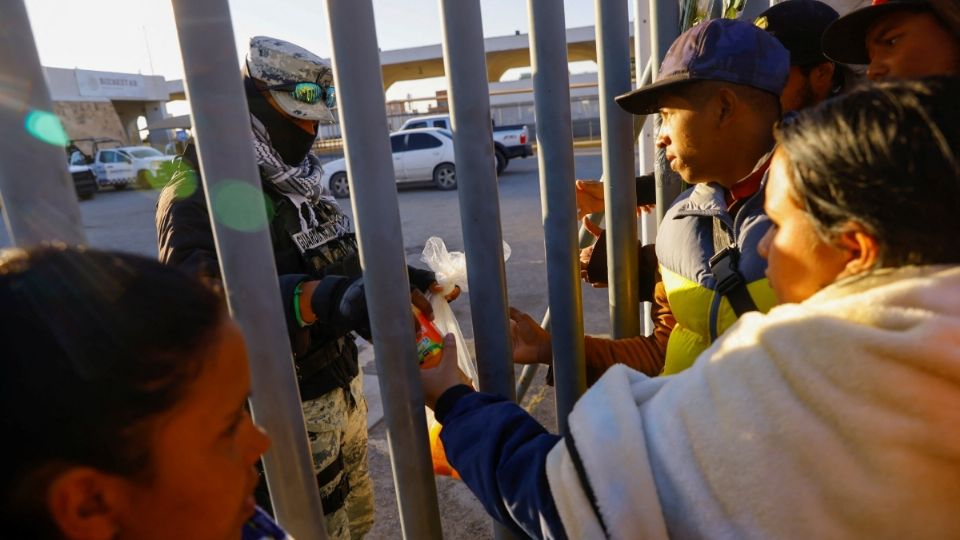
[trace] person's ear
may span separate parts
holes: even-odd
[[[718,90],[715,96],[716,110],[716,118],[718,127],[728,124],[733,118],[738,106],[741,104],[738,96],[733,90],[725,86],[721,86]]]
[[[109,540],[116,537],[119,530],[119,513],[123,499],[121,491],[120,480],[90,467],[74,467],[59,475],[51,484],[48,490],[46,499],[50,515],[66,538],[72,540]]]
[[[867,231],[861,224],[851,223],[836,237],[835,246],[846,254],[846,264],[837,279],[859,274],[872,270],[876,267],[880,259],[880,245],[876,238]]]
[[[836,65],[832,62],[824,62],[817,65],[810,70],[808,77],[810,86],[818,100],[822,100],[828,98],[833,87],[833,82]]]

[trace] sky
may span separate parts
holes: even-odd
[[[183,75],[171,2],[167,0],[86,0],[78,2],[59,0],[25,0],[41,62],[44,66],[161,75],[170,80],[181,79]],[[294,42],[324,57],[332,56],[324,0],[229,0],[238,55],[236,64],[246,51],[249,38],[256,35],[268,35]],[[439,44],[441,40],[439,0],[373,0],[379,48],[385,50]],[[485,37],[528,33],[527,3],[521,0],[480,0]],[[591,26],[595,21],[593,0],[564,0],[567,27]],[[387,92],[387,99],[429,96],[444,85],[442,80],[398,83]]]

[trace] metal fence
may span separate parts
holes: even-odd
[[[372,0],[326,0],[342,132],[362,261],[402,529],[405,538],[426,539],[442,537],[413,341],[409,302],[403,250],[373,12]],[[472,306],[481,389],[511,396],[514,391],[496,177],[479,0],[441,0],[443,49],[455,136],[460,205],[471,292],[486,300]],[[253,414],[275,441],[264,462],[278,520],[297,538],[326,538],[276,281],[268,228],[242,232],[212,220],[230,310],[247,338],[254,384]],[[533,111],[538,144],[548,286],[560,428],[584,387],[583,330],[577,253],[572,143],[578,129],[571,118],[563,6],[552,0],[528,0],[534,87]],[[23,0],[0,1],[0,80],[5,81],[0,126],[7,138],[0,150],[0,200],[13,241],[22,247],[51,239],[77,245],[85,241],[77,201],[62,157],[66,138],[53,115]],[[235,63],[221,61],[237,54],[227,0],[172,0],[207,200],[228,182],[248,195],[231,202],[241,211],[266,221],[241,79]],[[596,0],[600,91],[598,98],[609,237],[611,326],[616,337],[636,335],[640,330],[636,287],[633,119],[613,104],[613,96],[628,91],[643,72],[629,73],[627,0]],[[639,14],[650,12],[649,27],[639,27],[638,42],[649,35],[653,67],[679,31],[677,2],[635,0]],[[667,205],[676,186],[663,184],[658,204]],[[649,141],[650,123],[640,141]],[[648,57],[640,44],[637,58]],[[498,527],[497,537],[510,536]]]

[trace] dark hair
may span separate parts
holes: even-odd
[[[851,221],[860,224],[876,238],[880,245],[880,266],[891,267],[913,264],[960,264],[960,243],[956,238],[960,225],[960,161],[955,151],[960,145],[960,108],[955,104],[960,91],[960,78],[940,76],[921,80],[884,83],[863,87],[785,119],[777,129],[777,139],[793,165],[792,186],[796,201],[808,211],[823,238],[830,242]]]
[[[176,405],[204,366],[204,352],[226,313],[217,293],[178,270],[140,256],[58,247],[0,251],[0,340],[4,357],[0,365],[0,413],[5,457],[0,478],[0,499],[3,533],[26,538],[55,538],[59,536],[46,510],[45,496],[49,483],[66,467],[80,465],[127,477],[149,477],[151,420]]]
[[[824,60],[806,64],[797,65],[803,75],[809,77],[813,70],[824,64],[833,64],[833,72],[830,89],[828,97],[836,96],[842,93],[851,87],[854,87],[859,81],[860,76],[847,65],[827,60]]]

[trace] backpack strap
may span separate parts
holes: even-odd
[[[746,281],[738,269],[738,264],[740,253],[738,248],[734,243],[719,219],[714,217],[712,223],[712,233],[714,244],[715,254],[709,261],[711,270],[717,282],[717,291],[727,298],[738,318],[749,311],[758,311],[757,307],[749,293],[746,286]]]

